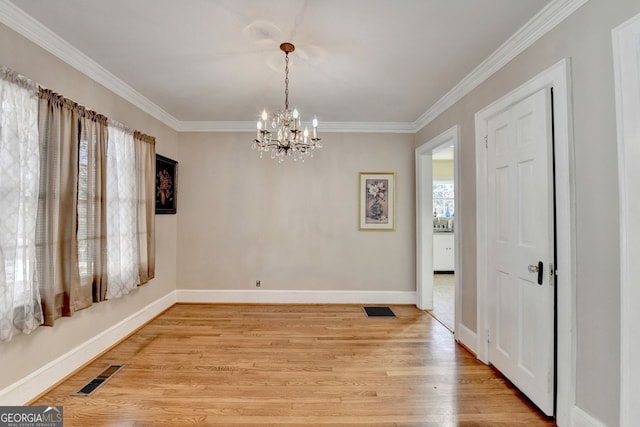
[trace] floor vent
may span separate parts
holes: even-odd
[[[123,364],[112,364],[101,373],[90,381],[79,390],[72,395],[81,396],[88,396],[95,392],[97,389],[103,385],[119,371],[126,366]]]
[[[387,306],[384,306],[380,307],[363,307],[363,308],[365,312],[368,317],[396,317],[393,311]]]

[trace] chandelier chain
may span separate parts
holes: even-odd
[[[289,103],[288,99],[289,91],[288,84],[289,86],[289,76],[288,78],[289,72],[289,62],[288,51],[285,56],[285,109],[288,110],[289,108]]]

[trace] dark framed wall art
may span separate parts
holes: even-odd
[[[156,154],[155,196],[155,214],[176,214],[177,210],[177,174],[178,162],[169,158]]]

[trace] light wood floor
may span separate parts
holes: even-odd
[[[455,320],[455,275],[446,273],[438,273],[433,275],[433,308],[429,313],[452,332],[454,330]]]
[[[368,425],[479,426],[549,426],[554,424],[538,413],[498,374],[455,343],[451,333],[431,317],[411,306],[391,306],[399,318],[366,318],[360,305],[183,305],[174,306],[85,368],[33,403],[37,405],[64,405],[64,426],[158,426],[258,424],[263,425],[330,425],[353,424]],[[111,363],[125,363],[126,367],[90,397],[70,396]]]

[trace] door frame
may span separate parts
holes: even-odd
[[[620,339],[621,343],[620,384],[620,426],[633,426],[640,417],[640,407],[636,404],[640,393],[640,369],[636,363],[640,354],[640,344],[637,339],[637,328],[640,323],[640,313],[635,307],[640,298],[640,290],[636,284],[640,269],[637,261],[640,256],[640,230],[637,219],[637,214],[640,207],[640,194],[634,185],[640,178],[640,172],[637,166],[640,159],[640,126],[637,119],[640,115],[640,55],[637,51],[640,40],[640,14],[639,14],[612,30],[616,108],[620,211],[620,276],[621,322]]]
[[[570,67],[570,59],[563,59],[527,82],[476,113],[475,118],[476,144],[477,274],[477,357],[485,363],[489,363],[489,348],[487,340],[489,320],[488,269],[489,245],[487,233],[488,210],[487,195],[487,161],[486,138],[488,121],[491,117],[544,88],[553,88],[553,112],[556,203],[557,274],[555,283],[557,294],[556,331],[556,416],[558,425],[570,425],[571,411],[575,403],[576,320],[575,249],[575,204],[573,142]]]
[[[416,173],[416,224],[417,228],[416,249],[417,282],[416,286],[417,294],[417,307],[422,310],[432,310],[433,304],[433,226],[431,219],[433,210],[432,196],[433,192],[433,177],[432,156],[433,150],[445,144],[451,144],[454,148],[454,204],[457,212],[459,208],[459,159],[460,155],[459,138],[459,126],[456,125],[415,149]],[[454,327],[454,335],[457,339],[461,319],[461,298],[460,285],[461,267],[460,245],[462,233],[462,222],[459,214],[453,217],[455,234],[454,253],[455,258],[454,294],[455,298],[454,309],[455,314]]]

